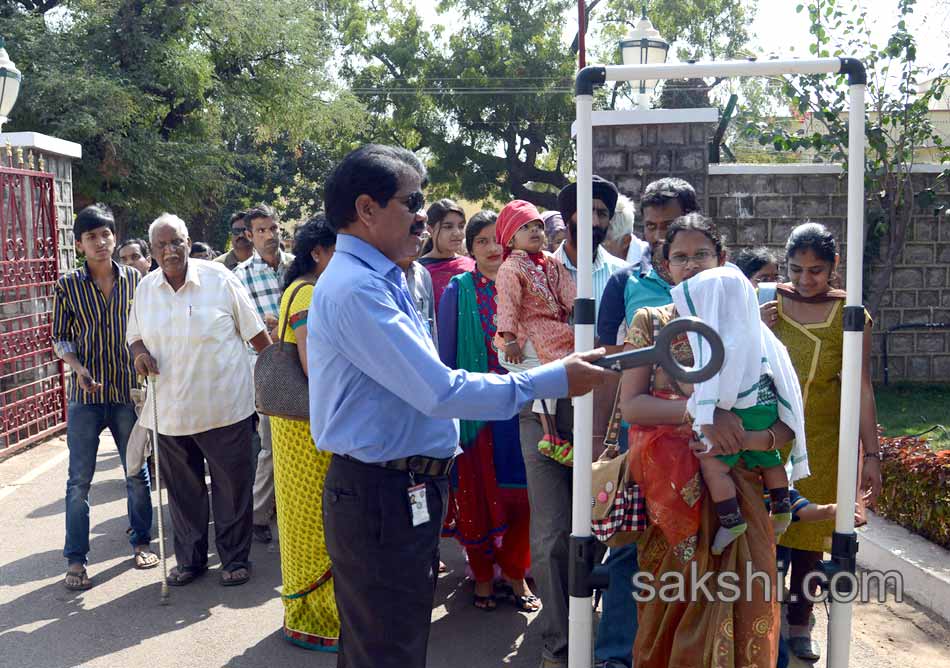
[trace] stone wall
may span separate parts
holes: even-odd
[[[732,248],[765,244],[780,252],[792,228],[808,219],[825,225],[843,241],[847,214],[846,182],[838,165],[773,165],[765,166],[713,165],[707,181],[709,214],[716,218]],[[880,311],[876,316],[873,339],[873,375],[878,380],[883,378],[881,353],[884,331],[899,324],[939,322],[950,323],[950,278],[947,267],[950,262],[950,219],[922,211],[915,219],[907,237],[903,254],[891,277],[891,286],[883,298]],[[889,334],[888,343],[890,381],[950,382],[950,330],[910,330]],[[931,184],[936,174],[921,173],[918,179]],[[847,247],[842,243],[841,255],[844,260]],[[839,274],[844,277],[843,262]]]
[[[839,165],[815,164],[730,165],[708,163],[708,142],[717,126],[707,110],[652,110],[645,112],[618,112],[594,116],[593,139],[593,172],[614,181],[622,192],[637,201],[647,183],[663,176],[679,176],[693,184],[705,210],[717,220],[731,248],[764,244],[781,251],[793,227],[807,220],[822,222],[842,241],[847,215],[846,184]],[[903,324],[937,322],[950,323],[950,216],[935,217],[932,212],[920,211],[909,233],[900,264],[896,266],[875,322],[873,341],[873,371],[876,379],[882,379],[881,350],[884,330]],[[950,382],[950,330],[910,330],[896,332],[888,336],[890,381]],[[938,169],[923,165],[916,178],[918,189],[933,183]],[[842,259],[847,250],[842,243]]]
[[[674,176],[682,178],[693,184],[701,198],[705,200],[708,169],[708,144],[717,124],[710,122],[684,122],[680,123],[652,123],[594,126],[593,131],[594,158],[593,163],[594,173],[613,181],[624,194],[638,201],[645,185],[663,176]],[[675,110],[703,112],[707,110]]]

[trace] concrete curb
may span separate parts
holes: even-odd
[[[898,525],[869,511],[867,526],[857,529],[859,548],[857,557],[858,565],[865,569],[881,571],[898,571],[903,577],[904,593],[950,623],[950,551],[938,546]]]

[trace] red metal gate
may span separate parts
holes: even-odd
[[[65,425],[65,388],[63,363],[53,354],[51,337],[53,289],[58,277],[57,229],[55,217],[53,174],[0,166],[0,451],[14,445],[23,446],[47,436]]]

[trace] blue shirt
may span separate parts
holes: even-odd
[[[529,371],[505,375],[472,373],[448,368],[441,361],[426,326],[419,317],[409,293],[402,270],[371,245],[351,235],[339,233],[333,258],[317,283],[308,315],[307,331],[311,433],[319,449],[355,457],[366,462],[380,462],[416,455],[447,459],[458,449],[459,431],[457,419],[498,420],[511,418],[530,399],[565,397],[569,386],[563,362],[554,362]]]
[[[657,274],[654,267],[646,274],[641,275],[636,272],[630,275],[625,286],[624,294],[625,314],[626,325],[629,327],[637,310],[646,307],[656,307],[668,305],[672,302],[671,292],[672,286]]]

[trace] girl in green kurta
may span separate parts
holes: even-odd
[[[832,288],[831,283],[839,258],[834,237],[823,225],[807,223],[793,229],[786,246],[789,283],[778,285],[775,303],[764,306],[763,317],[787,348],[801,385],[805,409],[805,424],[811,475],[795,483],[800,494],[817,504],[836,503],[843,331],[844,291]],[[779,544],[791,549],[791,601],[788,606],[789,646],[793,654],[807,660],[818,660],[820,648],[811,640],[809,621],[813,606],[802,594],[804,576],[815,568],[824,551],[830,550],[834,521],[794,523],[782,537]],[[866,314],[863,352],[860,425],[859,434],[863,450],[861,489],[867,502],[872,504],[879,493],[881,484],[874,396],[870,375],[871,318]]]

